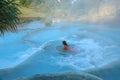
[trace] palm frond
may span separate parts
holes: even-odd
[[[18,4],[14,1],[16,0],[0,0],[0,34],[4,34],[5,31],[16,31],[17,29],[16,25],[19,21],[19,18],[18,17],[20,14],[21,13],[18,8]]]

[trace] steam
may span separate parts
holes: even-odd
[[[60,20],[76,21],[88,22],[101,23],[113,23],[117,24],[119,23],[120,15],[120,0],[45,0],[44,6],[42,3],[43,6],[41,7],[40,5],[39,10],[40,8],[45,9],[43,10],[48,12],[43,12],[46,14],[47,13],[46,19],[49,20],[53,20],[53,21],[57,20],[62,21]]]
[[[61,0],[56,0],[59,2],[61,2]]]

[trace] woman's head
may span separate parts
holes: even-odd
[[[67,42],[65,40],[61,42],[64,43],[62,44],[68,46]]]

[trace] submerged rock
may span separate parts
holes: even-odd
[[[63,72],[65,73],[61,73],[47,74],[37,74],[33,76],[26,78],[20,78],[16,80],[103,80],[93,75],[88,74],[84,73],[79,73],[81,74],[77,73],[69,72]]]

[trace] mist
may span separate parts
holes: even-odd
[[[31,6],[34,7],[39,11],[44,13],[45,15],[46,13],[46,20],[59,21],[77,21],[82,22],[99,23],[106,23],[112,25],[119,25],[120,17],[120,0],[42,0],[44,2],[42,3],[37,3],[41,0],[37,0],[35,2],[34,0]]]

